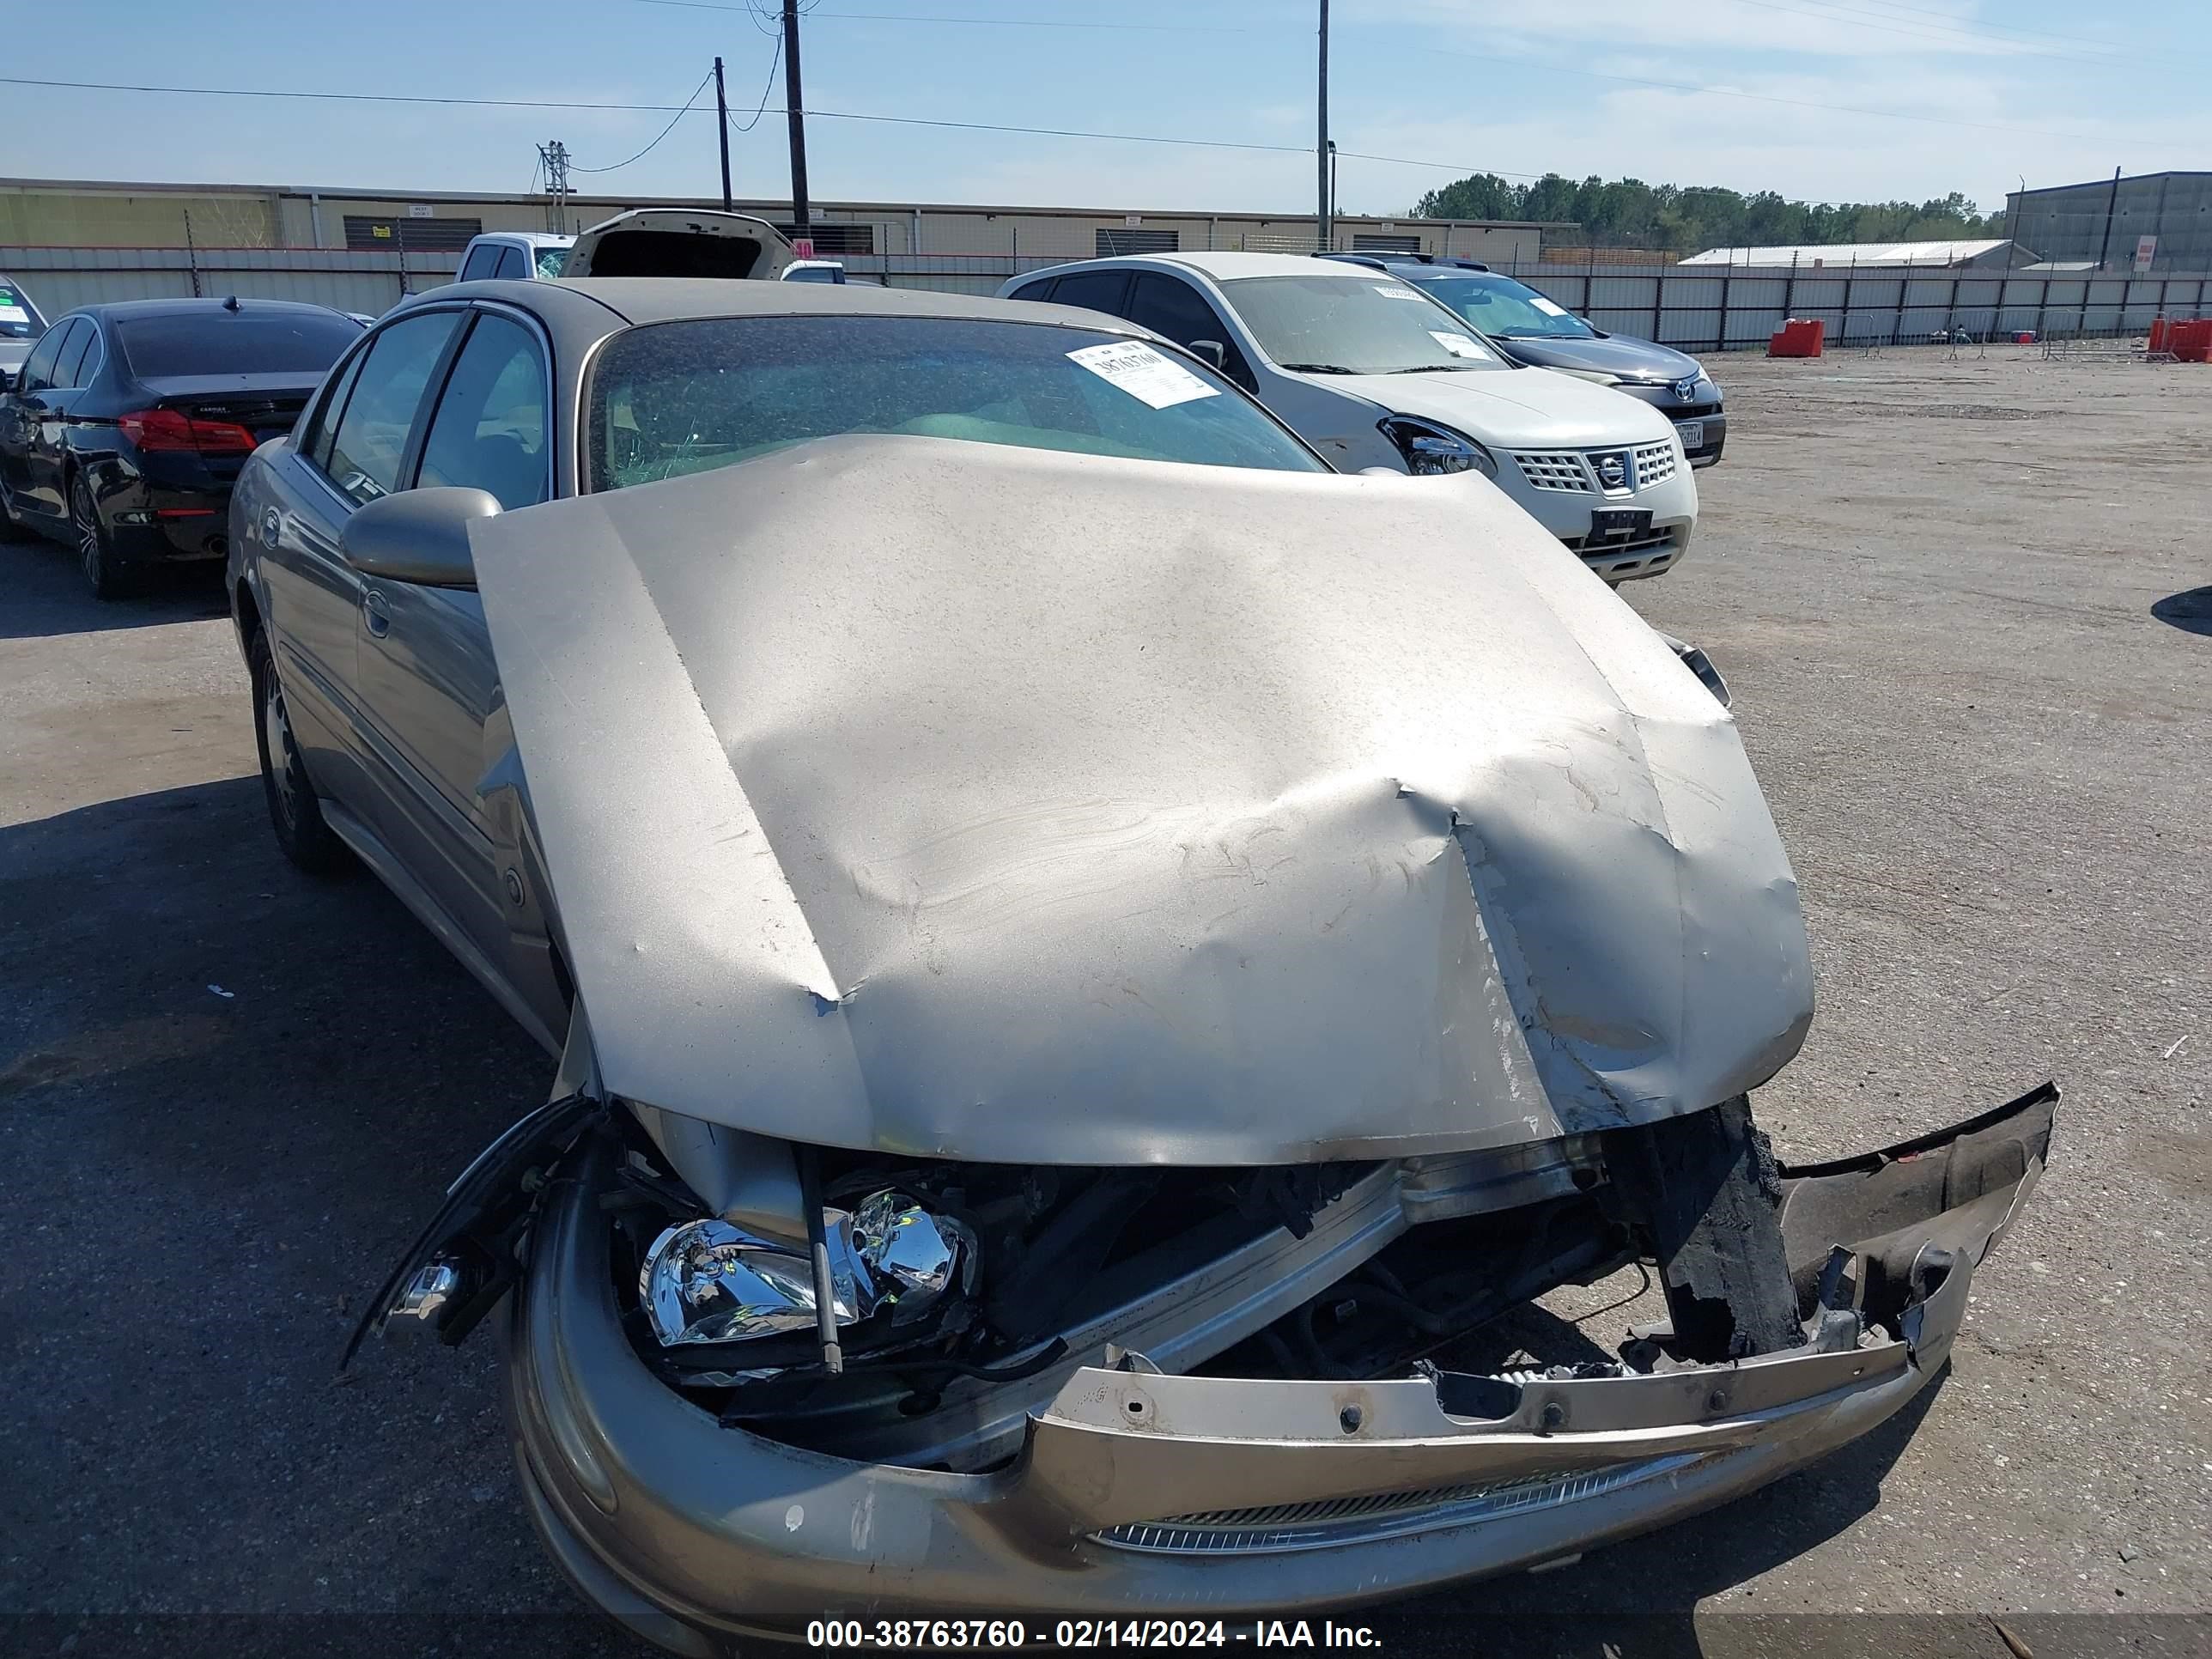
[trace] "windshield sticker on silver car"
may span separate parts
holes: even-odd
[[[1425,296],[1410,288],[1402,286],[1376,286],[1374,291],[1387,298],[1403,300],[1421,301]]]
[[[1431,330],[1428,333],[1449,353],[1457,357],[1488,361],[1491,355],[1480,344],[1468,336],[1454,331]]]
[[[0,322],[13,323],[28,323],[27,311],[21,306],[12,303],[0,303]],[[10,296],[0,296],[3,300]]]
[[[1530,303],[1540,312],[1547,315],[1558,317],[1567,315],[1565,309],[1547,297],[1539,295],[1531,296]]]
[[[1218,390],[1140,341],[1095,345],[1066,353],[1072,361],[1153,408],[1161,409],[1219,394]]]

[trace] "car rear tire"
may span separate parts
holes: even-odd
[[[0,541],[29,540],[33,533],[21,516],[13,501],[11,494],[3,484],[0,484]]]
[[[131,589],[129,577],[115,555],[110,538],[99,516],[96,502],[86,475],[79,471],[71,481],[70,497],[71,528],[82,573],[94,598],[103,602],[121,597]]]
[[[256,729],[266,803],[272,828],[281,849],[294,865],[310,874],[328,877],[349,867],[350,854],[325,821],[295,741],[265,631],[256,631],[248,651],[256,711]]]

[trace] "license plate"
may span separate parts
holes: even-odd
[[[1613,543],[1638,540],[1650,534],[1653,514],[1648,509],[1607,509],[1593,512],[1589,532],[1584,541],[1585,550]]]
[[[1702,421],[1675,423],[1675,429],[1685,452],[1693,452],[1702,448],[1705,442]]]

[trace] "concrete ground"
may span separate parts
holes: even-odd
[[[1799,363],[1720,360],[1734,424],[1690,560],[1627,596],[1654,623],[1705,646],[1734,685],[1741,728],[1796,861],[1810,921],[1821,1006],[1806,1051],[1759,1102],[1784,1157],[1810,1158],[1901,1139],[2057,1077],[2068,1090],[2051,1169],[2024,1224],[1979,1277],[1970,1323],[1943,1384],[1873,1440],[1726,1510],[1560,1571],[1362,1614],[1394,1651],[1610,1653],[2007,1654],[1991,1613],[2030,1651],[2176,1653],[2212,1650],[2212,1389],[2205,1359],[2212,1226],[2212,970],[2203,939],[2212,837],[2212,541],[2203,511],[2212,369],[2056,364],[2011,349],[1953,361],[1940,348]],[[314,884],[282,863],[264,823],[244,674],[211,581],[100,607],[57,546],[0,545],[0,1649],[14,1651],[635,1652],[592,1625],[540,1553],[518,1507],[491,1384],[489,1340],[454,1353],[377,1352],[346,1381],[335,1361],[362,1298],[473,1151],[544,1091],[548,1063],[374,880]],[[1904,1626],[1856,1613],[1966,1615]]]

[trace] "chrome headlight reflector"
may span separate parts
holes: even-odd
[[[1378,423],[1407,460],[1409,471],[1417,476],[1448,475],[1473,470],[1495,480],[1498,466],[1490,452],[1478,441],[1438,423],[1404,415],[1393,415]]]
[[[704,1218],[670,1226],[653,1241],[640,1271],[639,1295],[657,1339],[665,1347],[817,1330],[811,1264],[803,1249],[760,1237],[720,1218]],[[969,1288],[976,1269],[976,1243],[969,1228],[894,1190],[872,1194],[853,1211],[824,1210],[836,1322],[845,1327],[886,1310],[902,1325],[918,1318],[954,1290]]]

